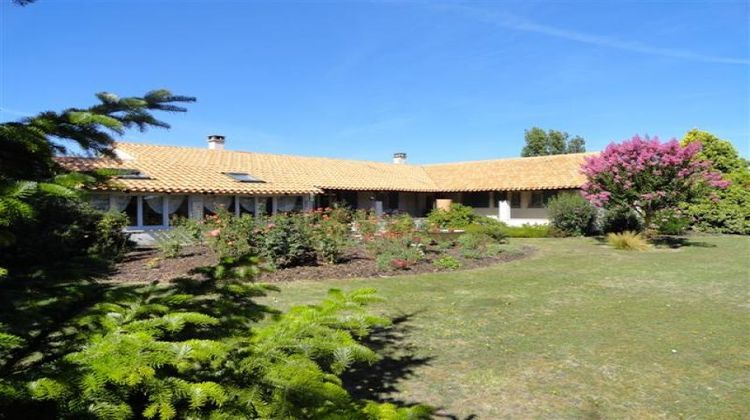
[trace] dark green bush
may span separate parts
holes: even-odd
[[[0,252],[0,266],[19,268],[23,270],[41,266],[53,266],[83,259],[94,259],[105,264],[111,263],[123,255],[131,245],[123,231],[127,223],[124,217],[116,213],[103,213],[92,208],[86,203],[76,199],[50,196],[39,196],[30,201],[35,213],[34,218],[18,221],[13,227],[15,241]]]
[[[550,225],[566,236],[583,236],[593,233],[596,214],[596,208],[585,199],[578,193],[565,192],[557,195],[548,201],[547,208]]]
[[[627,208],[621,207],[605,210],[600,214],[599,229],[602,233],[621,233],[626,231],[635,232],[639,232],[643,230],[643,223],[636,213]]]

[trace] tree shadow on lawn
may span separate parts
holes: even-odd
[[[714,248],[718,245],[702,241],[694,241],[688,236],[659,235],[653,238],[649,239],[649,243],[653,244],[657,248],[661,248],[678,249],[684,247]],[[597,242],[598,246],[609,246],[606,236],[595,236],[594,238]]]
[[[409,313],[392,318],[390,326],[374,329],[368,337],[363,340],[363,344],[374,350],[380,355],[381,359],[371,365],[362,363],[355,365],[343,374],[342,378],[344,386],[354,398],[392,403],[398,406],[415,406],[418,402],[405,401],[394,396],[399,392],[398,387],[400,383],[416,376],[418,367],[429,366],[434,356],[420,357],[414,355],[415,349],[414,345],[405,340],[414,327],[409,321],[419,312]],[[436,407],[435,417],[459,420],[458,416],[443,411],[441,407]],[[476,418],[475,413],[463,418],[467,420]]]

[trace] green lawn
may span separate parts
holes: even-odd
[[[374,287],[388,300],[375,308],[393,316],[407,316],[390,331],[385,361],[367,372],[375,379],[361,391],[407,402],[423,402],[442,408],[442,413],[462,418],[476,414],[479,418],[620,417],[749,418],[750,406],[750,237],[693,237],[689,247],[657,249],[641,253],[614,250],[591,239],[540,239],[514,240],[513,244],[530,244],[539,250],[533,257],[488,268],[455,273],[358,280],[288,283],[271,299],[280,307],[319,300],[328,288]]]

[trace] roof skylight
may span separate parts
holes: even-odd
[[[142,171],[134,169],[118,169],[115,177],[121,179],[150,179],[150,177]]]
[[[223,173],[238,182],[264,182],[264,181],[247,173],[243,172],[225,172]]]

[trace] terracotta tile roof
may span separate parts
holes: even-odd
[[[427,165],[423,166],[429,176],[441,191],[450,192],[456,191],[525,190],[578,188],[586,181],[580,172],[580,168],[586,156],[590,156],[596,153],[579,153],[573,154],[519,158]]]
[[[420,166],[416,165],[283,155],[169,146],[160,146],[136,143],[116,143],[116,151],[133,158],[119,160],[107,159],[59,158],[58,162],[71,169],[116,168],[138,170],[150,179],[115,179],[96,189],[119,189],[131,192],[242,194],[295,194],[320,193],[325,189],[336,190],[399,191],[422,192],[573,188],[581,186],[583,179],[578,171],[584,154],[457,163]],[[265,182],[237,182],[224,172],[244,172]]]

